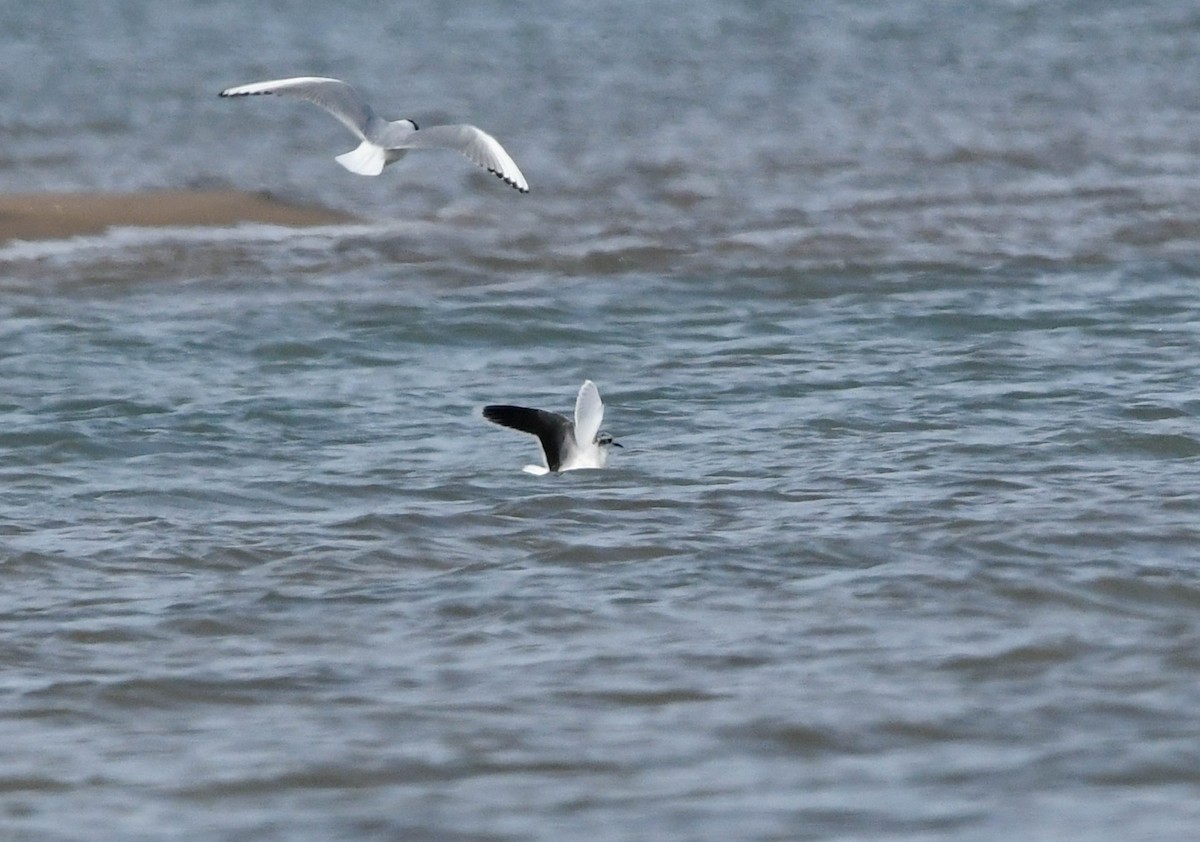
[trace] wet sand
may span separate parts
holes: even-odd
[[[87,234],[96,234],[115,226],[227,226],[247,222],[293,226],[327,225],[355,221],[350,215],[322,207],[291,204],[262,194],[228,190],[174,190],[133,193],[40,193],[0,195],[0,241],[55,239]]]

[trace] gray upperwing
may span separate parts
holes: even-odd
[[[226,89],[219,96],[226,97],[261,95],[265,94],[296,97],[315,104],[330,113],[361,139],[366,139],[365,132],[374,115],[372,110],[353,87],[339,80],[326,77],[294,77],[248,84]]]
[[[548,469],[553,472],[558,471],[563,461],[568,443],[573,441],[573,423],[563,415],[543,410],[509,405],[490,405],[483,408],[484,418],[496,424],[534,435],[538,438],[543,450]]]
[[[458,151],[476,164],[488,170],[513,187],[524,193],[529,192],[529,186],[523,174],[513,159],[495,138],[473,125],[461,124],[457,125],[437,125],[414,131],[403,139],[404,146],[411,148],[443,148]]]

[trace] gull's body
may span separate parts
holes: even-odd
[[[483,416],[491,422],[537,436],[541,444],[545,466],[527,465],[522,469],[526,472],[541,475],[553,472],[581,469],[596,469],[605,467],[610,446],[621,446],[609,434],[600,431],[604,410],[598,390],[592,381],[586,380],[578,391],[573,421],[561,414],[544,410],[508,405],[490,405],[483,408]]]
[[[314,103],[332,114],[361,141],[356,149],[336,157],[337,162],[352,172],[363,175],[379,175],[386,166],[400,159],[410,148],[444,148],[458,151],[477,164],[487,169],[521,192],[529,192],[528,183],[514,161],[495,138],[473,125],[441,125],[419,129],[414,121],[406,119],[390,121],[378,117],[353,87],[337,79],[305,76],[261,82],[228,88],[220,93],[220,97],[231,97],[270,94],[295,97]]]

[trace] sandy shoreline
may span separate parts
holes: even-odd
[[[261,194],[230,190],[175,190],[132,193],[54,193],[0,194],[0,241],[57,239],[86,234],[96,234],[115,226],[226,226],[247,222],[293,226],[327,225],[354,221],[353,217],[330,209],[290,204]]]

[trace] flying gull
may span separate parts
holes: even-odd
[[[537,436],[543,451],[545,466],[525,465],[524,472],[539,475],[567,470],[604,468],[610,446],[622,447],[610,434],[599,430],[603,418],[604,408],[597,388],[591,380],[586,380],[579,390],[575,406],[574,421],[559,413],[512,405],[489,405],[483,408],[483,416],[491,422]]]
[[[430,126],[420,130],[414,121],[407,119],[389,121],[379,118],[353,87],[335,78],[304,76],[254,83],[224,89],[220,94],[221,98],[271,94],[296,97],[314,103],[329,112],[362,141],[357,148],[334,158],[347,170],[362,175],[378,176],[386,166],[400,159],[410,148],[446,148],[458,151],[475,163],[485,168],[522,193],[530,192],[528,183],[516,164],[496,139],[475,126],[463,124]]]

